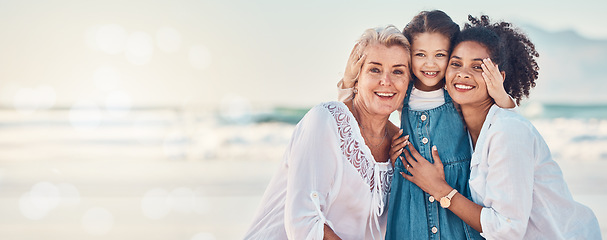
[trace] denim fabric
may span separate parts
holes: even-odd
[[[411,110],[408,104],[412,86],[410,85],[403,106],[401,118],[401,128],[404,129],[403,135],[410,135],[409,140],[423,157],[433,162],[431,155],[431,147],[436,145],[441,159],[444,165],[445,178],[448,184],[456,189],[464,196],[470,199],[469,181],[471,152],[468,133],[465,129],[464,124],[448,93],[444,92],[445,104],[429,110],[417,111]],[[408,173],[401,161],[396,161],[391,189],[388,211],[388,218],[386,239],[483,239],[478,232],[473,229],[449,210],[441,207],[438,199],[431,201],[431,195],[424,192],[418,187],[401,176],[397,173],[403,172]],[[427,142],[425,144],[423,138],[427,138]],[[432,232],[435,227],[436,233]]]

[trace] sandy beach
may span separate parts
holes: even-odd
[[[132,112],[130,117],[121,119],[103,119],[99,125],[78,128],[66,120],[67,111],[40,112],[33,116],[21,116],[8,112],[0,112],[1,127],[0,136],[0,239],[28,240],[33,239],[179,239],[188,240],[241,239],[251,222],[266,186],[280,161],[294,125],[285,123],[270,123],[227,125],[211,117],[167,110]],[[604,237],[607,230],[607,207],[602,203],[607,202],[607,175],[603,172],[607,167],[607,121],[569,120],[533,121],[553,150],[575,199],[592,208],[599,219]],[[580,128],[564,127],[573,125]]]

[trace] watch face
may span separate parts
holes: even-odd
[[[450,205],[450,199],[446,197],[444,197],[440,199],[440,201],[441,207],[446,208],[448,208]]]

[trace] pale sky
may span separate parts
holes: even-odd
[[[343,71],[349,53],[355,41],[365,29],[390,24],[402,29],[411,18],[421,10],[442,9],[462,26],[468,14],[487,14],[495,20],[501,19],[517,23],[533,24],[550,31],[573,29],[587,38],[607,39],[607,1],[569,1],[565,2],[543,1],[408,1],[298,1],[267,0],[261,1],[234,0],[228,1],[119,1],[115,0],[97,1],[3,1],[0,5],[0,104],[5,107],[31,106],[38,107],[71,107],[76,104],[143,106],[162,105],[216,105],[227,99],[241,99],[255,104],[274,105],[308,106],[335,99],[335,84]]]

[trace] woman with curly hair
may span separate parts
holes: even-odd
[[[535,58],[539,56],[532,42],[523,34],[506,22],[491,23],[486,15],[479,19],[468,16],[471,24],[467,24],[455,42],[446,73],[446,89],[454,101],[460,105],[464,121],[471,138],[470,146],[473,151],[470,167],[469,183],[472,201],[460,194],[446,182],[443,166],[436,149],[442,146],[432,146],[433,163],[423,158],[411,144],[407,142],[406,161],[401,158],[407,169],[401,175],[440,201],[441,207],[448,209],[488,239],[601,239],[597,218],[589,208],[573,200],[559,167],[551,156],[548,146],[539,133],[529,121],[515,112],[500,108],[488,93],[491,82],[483,78],[503,78],[505,90],[519,103],[523,97],[527,97],[538,76],[538,68]]]

